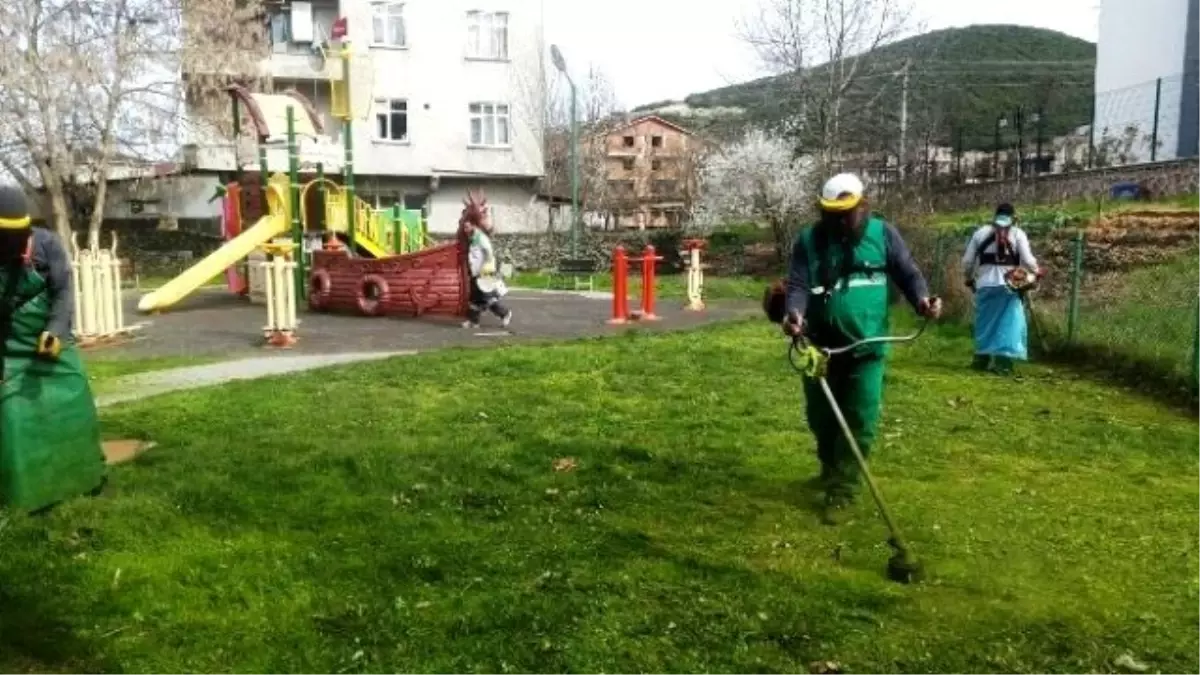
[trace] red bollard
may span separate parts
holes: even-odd
[[[612,291],[613,295],[612,316],[607,323],[612,324],[623,324],[628,322],[627,276],[628,272],[628,260],[626,252],[623,246],[619,245],[614,249],[612,269],[613,278]]]
[[[655,282],[656,264],[661,258],[656,256],[654,245],[647,245],[642,255],[642,309],[640,319],[650,321],[660,319],[655,313]]]

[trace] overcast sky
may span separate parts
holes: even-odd
[[[766,74],[736,36],[737,21],[758,7],[759,0],[728,0],[710,3],[694,0],[544,0],[546,42],[559,45],[574,72],[585,72],[589,62],[596,64],[613,80],[621,104],[626,107],[685,96]],[[914,0],[919,20],[930,30],[974,24],[1019,24],[1053,29],[1094,42],[1097,38],[1099,0]]]

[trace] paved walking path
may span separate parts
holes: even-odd
[[[228,359],[218,363],[132,375],[111,381],[97,398],[98,405],[105,406],[170,392],[323,367],[454,347],[487,347],[499,344],[617,334],[625,330],[676,330],[692,328],[713,322],[757,315],[762,311],[749,302],[714,302],[703,312],[684,312],[679,299],[658,302],[660,321],[614,326],[605,323],[611,310],[611,293],[592,293],[514,290],[504,299],[516,315],[509,330],[502,329],[494,317],[485,316],[478,331],[462,329],[459,320],[380,318],[303,313],[297,330],[298,344],[286,352],[263,353],[261,329],[266,317],[265,307],[248,303],[220,288],[201,289],[171,311],[156,315],[139,315],[136,310],[137,294],[126,296],[126,321],[143,323],[134,341],[89,353],[88,359],[176,357]]]
[[[247,380],[344,364],[417,354],[415,351],[381,352],[272,356],[240,359],[210,364],[141,373],[118,378],[109,385],[114,391],[96,396],[97,407],[138,400],[166,393],[218,385],[240,380]]]

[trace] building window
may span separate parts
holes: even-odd
[[[651,147],[656,148],[661,148],[663,143],[663,137],[655,135],[651,137]]]
[[[619,179],[608,181],[610,190],[618,197],[632,197],[635,193],[635,182],[632,180]]]
[[[635,140],[633,136],[623,136],[623,143],[624,147],[629,148],[634,147],[634,140]]]
[[[508,24],[509,14],[505,12],[472,11],[467,13],[468,25],[468,56],[472,58],[501,60],[508,58]]]
[[[394,100],[380,99],[375,101],[376,117],[376,140],[391,142],[408,142],[407,100]]]
[[[622,163],[623,169],[627,171],[632,171],[635,166],[635,158],[623,158]]]
[[[662,165],[661,160],[657,159],[651,160],[651,171],[659,171]]]
[[[404,14],[404,2],[381,1],[371,3],[372,27],[372,45],[377,46],[398,48],[407,47]]]
[[[508,104],[490,103],[471,103],[469,107],[470,123],[470,144],[475,146],[506,147],[510,145],[510,121],[509,108]]]
[[[274,53],[286,53],[287,44],[291,39],[290,14],[283,12],[277,12],[270,15],[269,22],[269,34]]]
[[[677,189],[677,183],[673,180],[655,180],[653,185],[655,194],[665,196],[673,195]]]

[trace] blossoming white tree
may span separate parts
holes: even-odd
[[[698,225],[710,227],[722,223],[750,221],[771,226],[778,254],[782,257],[788,246],[792,229],[813,203],[813,161],[804,157],[796,157],[790,144],[782,138],[770,135],[760,130],[751,130],[742,139],[710,155],[700,170],[700,207],[696,219]]]

